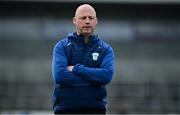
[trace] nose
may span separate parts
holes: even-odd
[[[85,21],[86,24],[90,24],[90,19],[87,17]]]

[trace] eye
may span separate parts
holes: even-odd
[[[90,20],[94,20],[96,18],[92,16],[87,16],[89,17],[85,16],[83,16],[78,19],[84,20],[89,19]]]
[[[89,17],[90,20],[96,19],[94,17],[90,16]]]
[[[84,20],[88,17],[82,16],[84,17],[80,17],[81,20]]]

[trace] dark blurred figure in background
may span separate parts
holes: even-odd
[[[106,114],[106,105],[107,101],[106,96],[106,90],[105,85],[109,83],[112,79],[114,71],[114,53],[112,47],[103,41],[96,35],[94,34],[94,30],[96,26],[97,22],[96,12],[93,7],[87,4],[83,4],[77,8],[73,22],[76,27],[76,32],[69,34],[66,39],[61,40],[55,45],[53,53],[53,61],[52,66],[53,78],[55,86],[53,97],[53,109],[55,114],[63,114],[67,113],[70,114],[74,113],[89,114]]]

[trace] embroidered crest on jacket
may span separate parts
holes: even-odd
[[[92,52],[92,57],[94,61],[97,61],[98,57],[99,57],[99,53],[95,52],[93,54]]]

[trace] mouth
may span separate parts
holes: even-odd
[[[93,27],[89,26],[84,26],[83,28],[87,29],[91,29]]]

